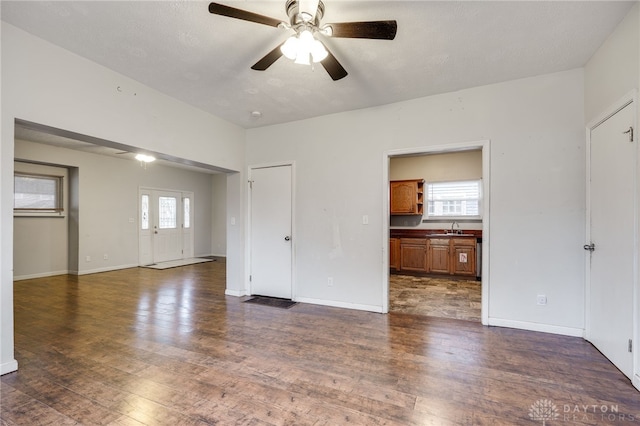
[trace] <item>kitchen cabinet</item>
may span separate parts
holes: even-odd
[[[427,272],[445,274],[449,274],[451,269],[450,264],[450,238],[430,238],[428,241],[428,267]]]
[[[480,235],[465,236],[445,235],[416,235],[416,237],[410,237],[411,233],[403,231],[402,237],[390,237],[390,271],[397,273],[407,273],[421,275],[448,275],[466,277],[476,277],[477,268],[476,251],[476,243]]]
[[[423,238],[402,238],[400,241],[400,271],[427,272],[427,258],[426,254],[427,240]]]
[[[424,179],[415,179],[413,180],[390,181],[390,211],[391,215],[422,215],[424,211]]]
[[[390,265],[390,269],[396,270],[396,271],[400,269],[400,238],[390,238],[390,246],[389,251],[390,259],[389,263]]]
[[[453,275],[476,276],[476,243],[475,239],[463,238],[451,238],[452,255],[453,255],[451,272]]]

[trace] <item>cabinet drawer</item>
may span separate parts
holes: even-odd
[[[455,246],[468,246],[475,247],[476,245],[476,239],[474,238],[454,238],[452,239],[454,247]]]
[[[448,238],[431,238],[430,237],[429,242],[431,245],[446,245],[448,246],[450,242],[450,239]]]
[[[401,238],[400,240],[400,244],[403,245],[421,245],[426,246],[426,242],[427,240],[423,238]]]

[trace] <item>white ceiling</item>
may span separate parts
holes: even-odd
[[[253,71],[250,67],[291,33],[286,30],[210,14],[207,2],[183,1],[2,1],[1,5],[2,20],[185,102],[246,128],[251,128],[384,104],[503,81],[570,69],[583,66],[630,9],[634,2],[604,1],[531,1],[464,2],[450,1],[356,1],[326,0],[323,23],[395,19],[399,23],[396,40],[324,39],[325,43],[350,74],[335,83],[322,68],[297,65],[282,57],[266,71]],[[287,21],[283,1],[225,1],[221,3]],[[251,116],[251,111],[261,111],[259,120]]]

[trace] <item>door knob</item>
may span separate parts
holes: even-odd
[[[286,241],[290,241],[290,236],[285,236],[284,239]]]

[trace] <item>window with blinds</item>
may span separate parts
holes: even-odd
[[[427,184],[427,216],[430,218],[468,218],[472,219],[481,218],[481,203],[482,201],[481,180],[473,180],[470,181],[432,182]]]
[[[20,173],[14,173],[14,212],[59,213],[63,212],[62,188],[63,176],[54,176]]]

